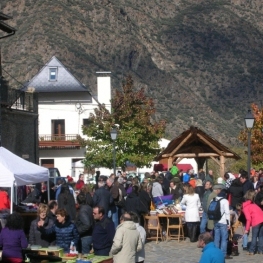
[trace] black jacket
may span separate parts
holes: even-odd
[[[232,184],[229,188],[228,191],[228,192],[231,196],[231,200],[230,205],[235,209],[237,204],[238,204],[243,202],[243,189],[242,185],[238,186],[236,186]]]
[[[243,186],[243,195],[245,195],[248,190],[254,190],[254,188],[253,183],[249,180],[247,179],[243,184],[242,188]]]
[[[150,196],[145,190],[141,190],[139,193],[139,197],[141,204],[142,205],[144,209],[143,209],[146,214],[149,210],[150,211],[151,200]]]
[[[134,212],[138,215],[140,216],[142,212],[143,213],[147,213],[148,211],[145,206],[144,208],[143,206],[138,195],[136,195],[133,191],[132,193],[128,195],[125,201],[124,208],[125,211],[130,212],[130,211]]]
[[[75,224],[77,228],[78,232],[81,238],[82,237],[87,236],[91,236],[94,222],[93,217],[93,212],[92,208],[88,205],[81,205],[79,209],[79,211],[76,218]]]
[[[60,193],[58,196],[58,202],[57,200],[58,206],[58,208],[64,208],[67,212],[70,217],[71,220],[75,220],[76,215],[76,211],[75,200],[72,194],[69,193],[69,194]]]
[[[99,206],[104,207],[105,211],[106,216],[109,210],[109,206],[113,203],[113,198],[109,190],[108,190],[103,187],[99,187],[95,192],[93,196],[93,206]]]
[[[258,192],[255,197],[255,202],[263,211],[263,205],[261,205],[261,203],[263,200],[263,191],[262,190]]]

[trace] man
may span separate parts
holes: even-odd
[[[203,211],[201,222],[200,225],[200,232],[201,234],[205,232],[206,232],[206,228],[208,220],[207,215],[207,211],[210,201],[208,204],[208,199],[210,195],[212,192],[212,185],[210,181],[207,181],[205,184],[205,191],[203,197],[202,201],[201,199]]]
[[[130,215],[132,220],[135,224],[138,232],[139,232],[142,243],[142,249],[136,253],[136,258],[135,262],[138,263],[143,263],[145,259],[145,251],[144,247],[146,239],[146,233],[145,229],[141,226],[140,227],[139,221],[139,217],[136,213],[132,212],[129,212]]]
[[[245,195],[248,190],[254,190],[254,188],[253,183],[249,180],[248,175],[249,174],[245,171],[242,171],[241,175],[240,176],[240,180],[242,184],[243,190],[243,195]]]
[[[205,179],[205,172],[204,174],[203,168],[200,168],[198,172],[198,179],[201,179],[202,181],[202,183]]]
[[[106,216],[107,215],[109,210],[110,205],[113,203],[113,199],[111,194],[110,193],[106,188],[105,190],[105,182],[103,181],[99,181],[98,184],[98,188],[95,192],[93,196],[93,205],[96,206],[103,207],[105,211]]]
[[[233,257],[228,256],[227,253],[228,230],[230,229],[230,217],[229,204],[227,199],[225,198],[226,194],[225,190],[221,191],[224,189],[224,185],[220,184],[216,184],[218,185],[214,185],[213,189],[214,191],[217,195],[215,199],[217,200],[215,201],[220,201],[220,206],[221,218],[218,220],[214,220],[214,240],[216,247],[220,248],[224,255],[225,259],[230,259]]]
[[[77,191],[78,190],[79,190],[85,185],[84,180],[84,174],[80,174],[79,176],[79,180],[77,182],[75,187]]]
[[[230,188],[231,185],[233,180],[235,179],[235,176],[229,172],[228,172],[224,174],[225,185],[226,189]]]
[[[213,241],[213,238],[209,232],[205,232],[205,233],[200,234],[198,241],[198,245],[197,246],[204,249],[202,251],[203,253],[200,259],[199,263],[224,263],[225,261],[224,255],[223,254],[221,250],[216,247]]]
[[[58,205],[56,201],[55,200],[51,200],[48,205],[49,210],[49,214],[48,212],[47,217],[51,219],[55,222],[56,220],[56,212],[58,208]]]
[[[108,178],[106,182],[108,188],[113,199],[113,202],[111,203],[108,215],[112,220],[114,222],[115,228],[116,229],[119,223],[119,209],[117,205],[117,204],[119,200],[119,188],[117,184],[114,184],[114,178],[113,174],[112,177]]]
[[[121,224],[117,227],[115,236],[114,237],[113,244],[110,253],[113,257],[113,259],[114,263],[134,263],[135,261],[136,252],[141,250],[142,248],[142,243],[139,232],[137,230],[136,226],[132,221],[130,214],[126,213],[122,215],[120,220]]]
[[[214,177],[213,176],[213,171],[211,170],[209,170],[208,173],[205,178],[204,182],[209,181],[213,184]]]
[[[113,241],[113,240],[115,233],[115,228],[114,224],[111,219],[110,219],[105,215],[105,211],[103,207],[99,207],[97,206],[93,208],[93,217],[96,222],[93,229],[92,236],[92,240],[94,252],[95,255],[104,256],[109,256],[109,254]]]

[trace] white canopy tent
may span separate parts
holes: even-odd
[[[48,191],[48,197],[49,195],[49,171],[47,168],[36,165],[21,158],[3,147],[0,147],[0,187],[11,187],[11,214],[13,209],[13,197],[14,185],[19,186],[38,183],[47,181],[48,185],[47,189]]]

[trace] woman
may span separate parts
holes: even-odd
[[[55,236],[48,236],[41,233],[38,228],[38,223],[39,221],[43,222],[43,227],[47,229],[48,228],[52,227],[53,223],[55,222],[47,217],[48,210],[48,206],[44,204],[40,204],[37,211],[37,219],[36,219],[31,222],[29,236],[29,244],[32,245],[39,245],[43,247],[47,247],[51,245],[55,245]]]
[[[199,195],[195,193],[195,191],[193,187],[189,185],[185,185],[184,187],[185,189],[185,193],[181,202],[181,205],[186,205],[185,218],[186,226],[187,224],[188,233],[191,242],[196,242],[197,240],[197,235],[198,235],[197,231],[199,227],[200,218],[199,213],[199,209],[201,206]]]
[[[2,260],[3,262],[14,263],[19,263],[23,262],[22,252],[22,248],[23,249],[27,248],[28,244],[25,234],[23,230],[23,221],[22,217],[18,214],[17,213],[13,213],[7,217],[6,227],[2,229],[0,236],[0,246],[3,247],[2,254]]]
[[[81,252],[82,254],[86,254],[90,253],[92,240],[92,231],[94,222],[93,217],[93,211],[90,203],[87,202],[86,196],[84,193],[80,193],[77,197],[77,199],[79,206],[79,210],[76,219],[76,224],[75,222],[81,241]]]
[[[43,233],[47,235],[50,235],[55,234],[56,238],[56,245],[64,249],[64,253],[67,253],[71,250],[69,249],[74,250],[74,248],[78,245],[79,239],[79,235],[76,226],[71,222],[70,218],[65,209],[59,209],[56,211],[56,215],[57,219],[51,228],[45,229],[44,226],[44,222],[42,221],[38,221],[38,227],[41,233]],[[71,247],[71,242],[73,242],[73,247]]]
[[[59,195],[58,196],[58,207],[66,210],[68,215],[69,215],[70,219],[74,221],[76,216],[76,213],[75,200],[73,196],[70,192],[69,187],[67,184],[63,184],[61,187],[61,191]]]
[[[170,182],[169,193],[167,194],[172,195],[173,195],[173,199],[175,202],[176,204],[178,199],[179,201],[180,199],[180,193],[179,189],[180,191],[179,186],[178,188],[174,180],[171,180]]]
[[[141,186],[139,192],[139,196],[138,194],[141,203],[145,208],[148,211],[150,211],[151,200],[150,196],[148,192],[148,183],[143,182],[142,184],[141,182]]]
[[[90,186],[87,184],[85,184],[81,187],[80,192],[81,194],[85,195],[86,199],[86,203],[88,203],[92,208],[93,204],[93,200],[90,191],[91,193]]]
[[[244,197],[246,201],[242,204],[244,214],[246,219],[246,223],[245,234],[248,234],[250,228],[252,225],[252,237],[251,244],[249,248],[249,255],[253,255],[256,252],[257,240],[258,237],[258,254],[263,254],[263,211],[254,203],[253,202],[255,195],[255,191],[251,190],[248,190]]]
[[[79,177],[79,179],[76,184],[76,190],[81,190],[81,188],[85,185],[84,180],[84,174],[80,174]]]

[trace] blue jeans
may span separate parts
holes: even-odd
[[[92,240],[92,236],[83,236],[85,237],[81,237],[81,244],[82,254],[89,254],[89,253],[91,249]]]
[[[115,226],[115,230],[119,224],[119,210],[118,206],[114,206],[116,205],[112,206],[111,206],[108,213],[108,217],[111,218]]]
[[[203,211],[201,220],[200,225],[200,234],[204,233],[205,231],[206,233],[206,228],[208,220],[207,213]]]
[[[251,244],[249,248],[249,252],[252,253],[256,252],[257,237],[259,238],[258,247],[258,252],[263,253],[263,224],[258,224],[257,226],[253,227],[252,228],[252,237]]]
[[[216,247],[221,249],[221,250],[225,257],[226,256],[227,250],[228,231],[228,227],[227,224],[217,223],[215,223],[214,228],[214,242]]]

